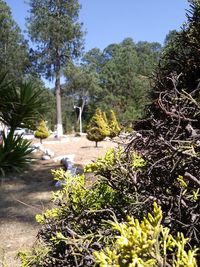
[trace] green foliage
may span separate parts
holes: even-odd
[[[84,70],[83,73],[86,72],[85,76],[78,75],[78,70],[77,71],[77,75],[73,74],[74,78],[78,76],[78,82],[75,84],[79,83],[80,79],[83,81],[83,87],[88,94],[85,112],[85,120],[88,121],[88,120],[94,112],[97,107],[99,107],[103,110],[115,110],[118,115],[119,123],[126,123],[142,116],[143,114],[145,104],[148,103],[148,95],[150,87],[149,77],[154,69],[158,61],[161,48],[161,45],[157,43],[139,42],[136,45],[131,38],[127,38],[118,44],[113,44],[109,45],[102,51],[97,48],[93,48],[82,57],[82,64],[79,69]],[[93,83],[89,84],[88,88],[91,88],[91,84],[93,84],[92,90],[88,90],[85,86],[92,78],[88,76],[88,72],[93,78]],[[80,99],[80,103],[84,102]]]
[[[0,11],[1,9],[0,16],[0,63],[1,71],[5,71],[9,73],[8,74],[9,79],[21,80],[29,68],[30,67],[30,63],[28,51],[28,42],[24,38],[19,27],[13,19],[12,14],[10,9],[6,3],[6,1],[0,0]]]
[[[47,266],[48,263],[45,263],[45,260],[47,256],[50,251],[50,248],[46,246],[39,245],[35,246],[31,254],[30,251],[26,250],[22,251],[19,252],[17,256],[21,261],[21,263],[22,263],[20,267],[28,267],[33,266],[42,267]]]
[[[58,170],[53,170],[52,173],[56,181],[60,181],[64,185],[62,189],[53,193],[53,199],[55,203],[59,202],[64,204],[59,208],[53,208],[50,210],[45,211],[45,213],[41,215],[36,215],[36,219],[38,223],[44,224],[46,220],[51,219],[58,221],[66,212],[75,211],[78,215],[85,210],[89,209],[90,210],[98,210],[107,206],[108,206],[115,201],[116,195],[113,189],[108,186],[108,185],[98,181],[90,188],[85,188],[84,183],[85,185],[85,176],[83,175],[72,176],[69,172],[65,172],[62,168]]]
[[[120,233],[116,237],[116,241],[114,246],[110,248],[108,247],[102,251],[94,253],[97,263],[102,267],[110,266],[117,267],[130,267],[139,266],[143,267],[158,266],[191,267],[197,267],[197,263],[195,258],[197,254],[197,249],[191,249],[186,251],[187,240],[182,233],[178,233],[175,237],[170,234],[170,229],[161,225],[162,217],[162,209],[154,202],[154,210],[153,215],[150,214],[140,222],[138,219],[135,219],[131,216],[128,217],[128,222],[124,223],[112,222],[113,229]]]
[[[117,120],[115,114],[113,110],[110,110],[110,112],[109,125],[108,123],[110,130],[110,135],[108,135],[112,138],[118,135],[119,134],[121,129]]]
[[[47,210],[44,214],[36,216],[36,220],[42,224],[42,229],[39,234],[44,243],[39,242],[39,246],[47,247],[49,250],[43,259],[43,267],[59,266],[60,261],[65,266],[75,266],[74,264],[78,263],[82,266],[94,266],[94,259],[92,255],[95,247],[100,247],[105,244],[109,244],[112,240],[112,231],[105,222],[105,220],[110,219],[116,208],[121,215],[124,203],[128,203],[126,198],[119,197],[119,192],[110,187],[109,185],[100,180],[96,181],[90,188],[84,188],[85,179],[84,175],[71,176],[70,172],[66,172],[61,169],[52,172],[56,181],[60,181],[63,185],[62,189],[53,193],[53,199],[55,206],[51,210]],[[21,254],[22,266],[35,266],[37,259],[37,255],[34,250],[30,253]]]
[[[27,165],[33,161],[33,157],[29,154],[34,150],[30,148],[31,142],[28,141],[24,139],[20,136],[15,136],[11,131],[6,137],[4,133],[3,136],[3,143],[0,147],[0,170],[2,174],[4,174],[11,171],[20,171]]]
[[[88,140],[97,142],[96,143],[96,147],[97,147],[97,143],[101,141],[107,136],[109,136],[109,127],[106,123],[103,117],[102,113],[100,109],[97,109],[95,113],[91,119],[87,127],[87,136]]]
[[[160,60],[159,66],[156,77],[156,86],[155,90],[157,93],[164,89],[168,90],[173,87],[171,83],[168,79],[171,73],[175,72],[178,74],[182,74],[179,80],[179,84],[177,85],[177,89],[181,91],[183,88],[190,92],[196,89],[198,85],[199,81],[199,72],[200,60],[199,62],[200,54],[200,26],[200,9],[199,0],[188,0],[189,4],[189,8],[186,13],[187,20],[182,26],[180,31],[171,31],[166,37],[166,44],[163,50]]]
[[[86,165],[84,170],[87,174],[87,172],[91,172],[97,174],[102,174],[104,170],[111,170],[114,166],[116,164],[117,160],[119,160],[122,154],[123,149],[121,148],[120,148],[117,150],[116,150],[113,148],[112,148],[108,150],[107,151],[104,157],[100,157],[94,162]]]
[[[5,125],[10,126],[10,131],[8,135],[3,137],[3,144],[0,148],[0,167],[2,173],[9,171],[13,171],[20,170],[24,167],[31,162],[32,158],[29,154],[33,151],[30,147],[31,143],[25,140],[20,136],[14,136],[15,129],[18,127],[26,127],[30,128],[34,127],[35,120],[40,119],[42,114],[45,110],[45,105],[42,96],[43,90],[35,87],[35,85],[30,82],[23,82],[18,86],[11,82],[7,82],[6,75],[1,73],[0,76],[0,121],[4,123]]]
[[[104,59],[100,74],[100,83],[104,90],[103,94],[99,97],[98,105],[107,109],[114,109],[119,115],[120,122],[129,122],[141,116],[143,112],[145,104],[147,103],[147,96],[150,86],[148,77],[151,73],[154,67],[152,62],[156,63],[158,59],[157,57],[152,55],[158,55],[156,49],[156,45],[154,46],[148,43],[142,43],[135,44],[131,38],[127,38],[119,44],[110,45],[104,49]]]
[[[152,201],[150,198],[146,199],[144,194],[144,190],[140,188],[144,181],[139,180],[148,165],[146,161],[136,152],[132,152],[127,155],[125,150],[121,148],[118,150],[113,150],[108,151],[104,158],[99,158],[96,163],[92,163],[86,167],[85,171],[89,172],[93,172],[98,176],[98,180],[89,188],[85,188],[85,179],[84,175],[79,175],[72,177],[70,173],[62,170],[53,171],[54,178],[64,184],[62,189],[54,193],[53,198],[55,206],[41,215],[37,215],[37,219],[42,225],[39,236],[44,242],[43,246],[47,246],[50,249],[48,254],[43,258],[43,267],[47,267],[59,266],[60,261],[63,266],[95,266],[95,259],[92,253],[95,251],[96,262],[97,266],[130,266],[134,259],[135,266],[163,266],[167,266],[182,267],[197,266],[195,258],[197,253],[196,249],[188,251],[186,248],[187,239],[181,234],[175,234],[172,236],[169,229],[161,225],[162,215],[164,223],[167,216],[162,214],[161,208],[154,204],[154,211],[153,215],[149,215],[140,222],[139,219],[145,215]],[[110,221],[112,217],[116,218],[113,227],[105,221]],[[131,215],[127,224],[123,223],[128,213]],[[31,266],[33,266],[27,257],[25,258]],[[149,185],[150,182],[147,177],[146,181]],[[106,250],[102,251],[105,247],[109,247]],[[120,232],[121,236],[116,237]],[[114,239],[117,239],[115,246]],[[189,261],[192,265],[187,265]],[[133,219],[133,216],[138,219]]]
[[[37,87],[31,82],[23,82],[19,84],[19,86],[13,83],[7,83],[5,74],[0,74],[0,114],[1,112],[0,121],[7,125],[11,127],[14,132],[15,127],[20,127],[24,128],[25,127],[30,128],[34,127],[34,122],[40,119],[42,115],[46,110],[46,106],[45,102],[42,97],[43,97],[43,90]]]
[[[107,151],[104,157],[100,157],[94,162],[87,165],[86,166],[84,170],[87,174],[87,172],[91,172],[97,175],[101,175],[102,176],[107,177],[108,173],[110,173],[111,177],[113,172],[113,174],[115,173],[115,169],[118,168],[118,164],[126,166],[127,160],[125,156],[124,151],[122,147],[120,147],[117,149],[112,148]],[[142,171],[146,164],[145,160],[140,156],[137,153],[133,152],[130,156],[128,164],[133,171],[137,171],[138,172]]]
[[[70,64],[66,69],[64,74],[65,74],[67,82],[63,87],[62,93],[62,97],[64,105],[62,107],[63,113],[67,115],[73,124],[76,125],[76,128],[79,128],[79,109],[74,109],[74,105],[81,107],[82,116],[82,122],[87,124],[87,123],[91,116],[94,112],[94,108],[92,108],[92,102],[94,102],[98,94],[103,90],[99,85],[98,75],[87,67],[85,66],[77,66]],[[90,101],[91,105],[88,105]],[[92,111],[89,110],[92,109]]]
[[[34,134],[35,137],[40,139],[41,143],[43,138],[44,139],[48,137],[49,136],[49,132],[45,122],[43,119],[42,121],[40,121],[39,125],[38,125]]]
[[[183,195],[186,199],[191,201],[195,203],[199,201],[200,199],[200,190],[199,186],[198,188],[191,187],[189,184],[189,181],[185,179],[184,178],[183,176],[179,175],[179,177],[177,179],[178,183],[179,181],[180,187],[181,187],[183,191]]]
[[[69,1],[71,0],[66,0],[61,2],[46,0],[45,1],[41,0],[33,0],[29,1],[30,9],[30,16],[27,18],[29,34],[33,42],[37,43],[37,48],[32,57],[36,56],[39,69],[38,70],[46,74],[46,78],[54,77],[55,72],[60,71],[59,66],[65,66],[68,61],[69,57],[75,57],[79,55],[82,45],[82,39],[83,33],[81,30],[81,25],[78,21],[78,17],[80,6],[77,0]]]

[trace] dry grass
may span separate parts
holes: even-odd
[[[0,266],[3,258],[9,267],[15,267],[20,266],[19,260],[16,259],[16,255],[19,250],[26,247],[30,247],[34,242],[39,227],[35,221],[35,214],[43,212],[46,208],[50,206],[51,195],[51,191],[56,189],[52,180],[51,169],[60,168],[60,162],[38,160],[38,162],[28,170],[22,173],[18,174],[17,173],[6,177],[0,187]],[[87,140],[84,136],[80,137],[75,137],[71,136],[63,139],[62,141],[56,141],[51,139],[44,141],[43,148],[50,149],[55,152],[55,157],[63,155],[71,154],[75,155],[74,160],[75,164],[81,166],[85,165],[91,161],[104,154],[107,149],[116,145],[115,143],[108,141],[99,142],[99,148],[95,148],[93,143]]]

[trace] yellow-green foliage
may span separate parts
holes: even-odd
[[[45,258],[51,250],[48,246],[40,244],[36,244],[31,252],[27,250],[21,251],[17,254],[18,258],[20,258],[21,262],[21,263],[20,267],[26,267],[35,266],[40,267],[47,266],[43,264],[45,263],[44,262]]]
[[[72,176],[70,172],[66,172],[62,169],[57,170],[53,170],[52,173],[55,180],[59,181],[63,184],[63,188],[53,193],[53,198],[54,202],[63,202],[62,206],[46,210],[45,214],[36,214],[36,221],[41,224],[44,224],[46,219],[54,219],[54,221],[58,221],[60,217],[64,213],[68,211],[72,208],[77,212],[84,208],[92,210],[93,209],[99,209],[103,207],[107,206],[114,201],[116,195],[115,191],[106,184],[98,181],[94,184],[92,188],[84,188],[85,179],[84,175],[80,175]]]
[[[116,116],[113,110],[111,110],[110,113],[109,125],[110,131],[110,137],[112,138],[118,135],[119,134],[121,129],[119,124],[116,118]]]
[[[114,229],[119,232],[119,236],[116,236],[116,242],[113,248],[107,248],[103,251],[93,253],[97,263],[102,267],[165,267],[197,267],[195,256],[196,256],[197,249],[192,249],[186,252],[185,247],[188,241],[182,233],[178,233],[176,237],[173,237],[170,233],[170,229],[161,225],[162,217],[162,210],[155,202],[153,215],[150,214],[140,222],[139,220],[132,217],[128,217],[128,223],[119,223],[116,221],[111,223]]]
[[[45,122],[46,121],[42,120],[37,127],[37,128],[34,135],[35,137],[41,140],[47,138],[49,136],[49,132]]]
[[[87,127],[86,133],[87,131],[87,136],[88,140],[97,142],[96,143],[96,147],[98,142],[103,140],[107,135],[108,137],[110,133],[108,125],[107,126],[105,119],[104,121],[103,115],[100,109],[97,109],[95,113],[91,119]]]
[[[200,200],[200,190],[199,186],[198,188],[191,188],[189,185],[189,181],[184,179],[183,176],[179,176],[177,179],[177,182],[178,180],[180,186],[183,190],[183,196],[187,197],[185,198],[193,202],[196,202]]]
[[[89,172],[98,173],[102,171],[102,170],[106,170],[112,168],[115,163],[119,158],[120,160],[120,156],[122,153],[122,148],[117,149],[111,148],[107,150],[104,157],[99,157],[96,161],[91,163],[87,165],[86,165],[84,170],[86,173]]]
[[[103,112],[102,115],[104,120],[107,125],[109,125],[107,118],[106,112]]]
[[[132,152],[131,157],[131,166],[132,166],[134,171],[141,171],[144,166],[145,168],[146,162],[140,155],[139,156],[136,152]]]
[[[120,162],[120,164],[126,163],[126,158],[124,158],[123,149],[124,148],[120,147],[117,149],[112,148],[108,150],[107,151],[104,157],[100,157],[94,162],[87,165],[84,170],[86,172],[92,172],[96,174],[101,173],[105,171],[110,170],[114,167],[116,163]],[[135,152],[134,151],[131,155],[131,161],[130,165],[134,171],[140,171],[146,164],[145,160],[139,155]]]

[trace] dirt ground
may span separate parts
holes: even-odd
[[[117,146],[116,143],[109,141],[100,142],[98,148],[94,148],[94,143],[87,140],[85,136],[78,137],[68,136],[59,141],[52,138],[44,141],[42,145],[44,149],[49,149],[55,153],[54,158],[48,161],[38,160],[29,170],[9,176],[2,180],[0,186],[0,267],[2,266],[4,261],[8,267],[16,267],[20,266],[20,262],[16,257],[18,251],[31,246],[34,243],[39,227],[35,220],[35,215],[38,213],[42,213],[46,208],[50,206],[51,192],[56,189],[51,173],[51,169],[60,168],[60,159],[55,160],[60,156],[74,155],[74,163],[78,166],[83,166],[92,161],[105,154],[106,150],[111,147]],[[41,155],[37,153],[40,159]],[[37,142],[35,139],[33,142]]]

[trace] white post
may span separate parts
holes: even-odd
[[[77,108],[79,109],[79,115],[80,129],[80,136],[82,133],[82,108],[74,105],[74,109]]]
[[[80,106],[79,110],[79,114],[80,126],[80,136],[82,133],[82,110]]]

